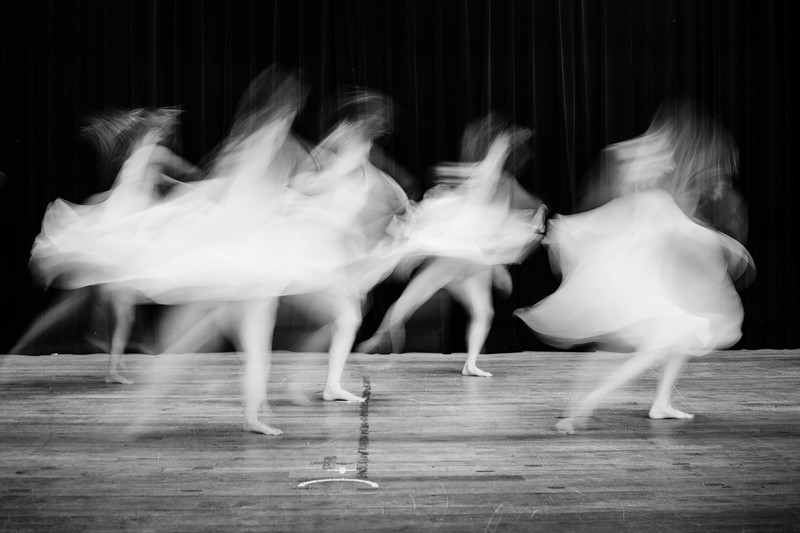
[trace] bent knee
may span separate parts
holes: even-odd
[[[490,308],[474,309],[472,315],[472,321],[476,323],[491,325],[493,321],[495,314],[493,308],[489,307]]]
[[[361,314],[345,312],[336,317],[333,324],[336,329],[341,330],[354,330],[359,328],[362,323],[362,319]]]

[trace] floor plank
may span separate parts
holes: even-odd
[[[789,351],[722,352],[692,360],[678,382],[675,406],[698,414],[694,421],[653,421],[645,418],[658,376],[655,369],[612,398],[576,435],[563,436],[551,429],[580,383],[589,354],[532,352],[481,356],[481,366],[496,376],[488,379],[461,377],[462,354],[354,355],[346,371],[344,385],[355,392],[369,391],[370,400],[363,405],[320,401],[325,375],[323,354],[276,352],[269,390],[272,423],[285,431],[284,437],[268,437],[242,432],[238,387],[239,363],[237,354],[195,354],[165,357],[133,355],[126,357],[134,386],[106,385],[103,380],[106,359],[104,355],[2,356],[0,375],[0,531],[584,531],[800,531],[800,353]],[[341,478],[362,480],[313,483],[301,489],[302,482]],[[152,385],[159,377],[168,384],[161,390]],[[583,375],[590,383],[597,373]]]

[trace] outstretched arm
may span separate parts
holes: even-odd
[[[153,152],[150,161],[151,166],[159,172],[173,178],[182,177],[189,177],[201,174],[201,170],[167,148],[159,145]]]

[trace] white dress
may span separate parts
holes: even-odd
[[[518,310],[516,314],[533,330],[553,346],[567,347],[594,342],[613,349],[672,349],[698,354],[731,346],[740,338],[743,308],[730,276],[742,271],[741,264],[753,261],[747,252],[738,242],[688,217],[666,191],[652,189],[622,196],[594,210],[570,216],[558,216],[551,221],[545,241],[554,267],[562,276],[561,286],[552,294],[533,307]]]
[[[365,226],[358,219],[367,201],[376,169],[360,168],[339,180],[340,187],[307,196],[292,189],[277,191],[282,197],[280,203],[261,209],[254,205],[244,209],[233,209],[228,205],[212,205],[212,211],[205,216],[187,215],[192,224],[177,232],[167,232],[155,238],[154,244],[138,262],[140,266],[130,269],[118,281],[155,301],[163,303],[182,303],[194,301],[233,301],[330,291],[352,294],[364,294],[394,267],[381,259],[378,242],[370,239]]]
[[[34,241],[30,262],[35,277],[46,286],[54,285],[71,289],[104,283],[117,278],[119,274],[118,267],[135,258],[138,247],[137,242],[148,237],[141,232],[137,222],[140,213],[154,204],[154,184],[148,177],[148,165],[157,144],[141,146],[131,154],[124,164],[111,189],[102,201],[89,205],[75,204],[59,198],[49,205],[44,216],[41,231]]]
[[[460,259],[483,266],[504,265],[521,262],[539,241],[543,220],[543,211],[539,212],[540,202],[521,189],[512,176],[502,173],[498,168],[496,174],[483,172],[479,165],[466,164],[442,168],[443,175],[449,172],[466,174],[466,179],[454,186],[440,184],[427,191],[420,203],[412,209],[404,225],[400,230],[402,245],[397,251],[407,265],[428,257],[444,257]]]
[[[95,220],[79,218],[80,226],[103,236],[103,246],[90,247],[91,253],[80,247],[80,279],[71,278],[71,287],[93,283],[115,284],[156,303],[175,304],[203,301],[237,301],[325,291],[363,294],[392,270],[393,264],[382,259],[387,234],[381,229],[407,199],[398,185],[363,159],[339,164],[338,156],[330,155],[331,163],[320,171],[315,169],[298,176],[279,126],[269,125],[227,150],[209,179],[182,187],[175,195],[119,218],[110,212],[103,230],[96,229]],[[56,261],[65,261],[64,246],[57,246],[52,254]],[[39,264],[40,245],[33,250]]]

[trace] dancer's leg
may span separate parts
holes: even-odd
[[[492,302],[492,270],[484,269],[456,284],[447,287],[450,292],[463,304],[469,315],[469,322],[467,334],[467,358],[461,373],[466,376],[491,377],[491,373],[479,369],[476,364],[478,356],[483,348],[493,319],[494,313]]]
[[[358,351],[365,352],[373,352],[377,350],[387,334],[391,335],[392,349],[401,350],[404,337],[404,327],[409,318],[438,291],[462,273],[463,263],[453,259],[436,258],[421,268],[417,275],[412,278],[397,301],[390,307],[374,335],[358,346]]]
[[[162,353],[188,353],[200,350],[209,345],[212,341],[221,339],[231,334],[230,325],[231,306],[225,304],[218,304],[210,308],[191,305],[177,306],[167,311],[162,318],[161,329],[167,332],[164,339]]]
[[[135,296],[131,293],[123,290],[109,289],[104,293],[111,307],[114,320],[114,329],[112,335],[109,359],[105,381],[109,383],[132,384],[132,381],[122,376],[119,371],[125,349],[127,345],[135,317]]]
[[[686,355],[671,355],[665,362],[655,398],[649,413],[650,419],[692,419],[694,416],[674,408],[671,401],[674,384],[685,366],[688,356]]]
[[[10,354],[19,354],[28,350],[29,345],[48,332],[48,330],[66,318],[71,318],[75,316],[94,293],[95,287],[84,287],[84,288],[73,290],[63,294],[54,304],[39,315],[18,341],[8,352]]]
[[[327,401],[337,400],[363,402],[364,398],[356,395],[342,388],[341,379],[345,364],[351,352],[357,331],[362,321],[361,310],[361,300],[355,295],[341,295],[337,297],[339,302],[337,315],[334,321],[329,356],[327,380],[323,393],[323,399]]]
[[[493,286],[505,297],[511,294],[513,287],[513,282],[510,273],[505,265],[496,265],[492,267],[491,273],[491,281]]]
[[[301,317],[306,327],[310,329],[295,344],[293,351],[302,352],[324,352],[329,351],[333,328],[333,324],[336,314],[333,308],[328,304],[327,300],[321,300],[319,295],[298,295],[282,299],[283,303],[289,304],[289,308],[293,315]]]
[[[665,357],[666,352],[659,350],[638,352],[605,378],[598,387],[585,396],[576,406],[570,409],[569,416],[556,424],[556,428],[559,432],[569,434],[573,433],[576,425],[584,418],[590,416],[602,400],[611,393],[635,378]]]
[[[245,367],[242,379],[242,389],[244,413],[245,420],[244,425],[245,430],[270,435],[282,435],[282,431],[260,421],[258,415],[262,405],[266,407],[266,390],[269,376],[271,360],[271,346],[277,307],[277,299],[272,299],[244,303],[241,307],[241,312],[239,326],[239,341],[245,354]]]
[[[196,341],[205,339],[205,332],[212,331],[216,334],[220,332],[223,325],[241,325],[243,315],[242,304],[219,304],[195,320],[193,327],[186,327],[181,321],[181,327],[185,330],[172,338],[171,342],[159,356],[151,358],[144,385],[140,390],[137,402],[138,414],[128,428],[128,432],[133,435],[140,433],[146,426],[147,420],[158,412],[171,385],[181,372],[185,372],[187,366],[195,364],[192,357],[176,355],[180,353],[194,351],[198,345]],[[237,327],[226,331],[240,352],[244,352]],[[174,325],[169,320],[166,325]]]

